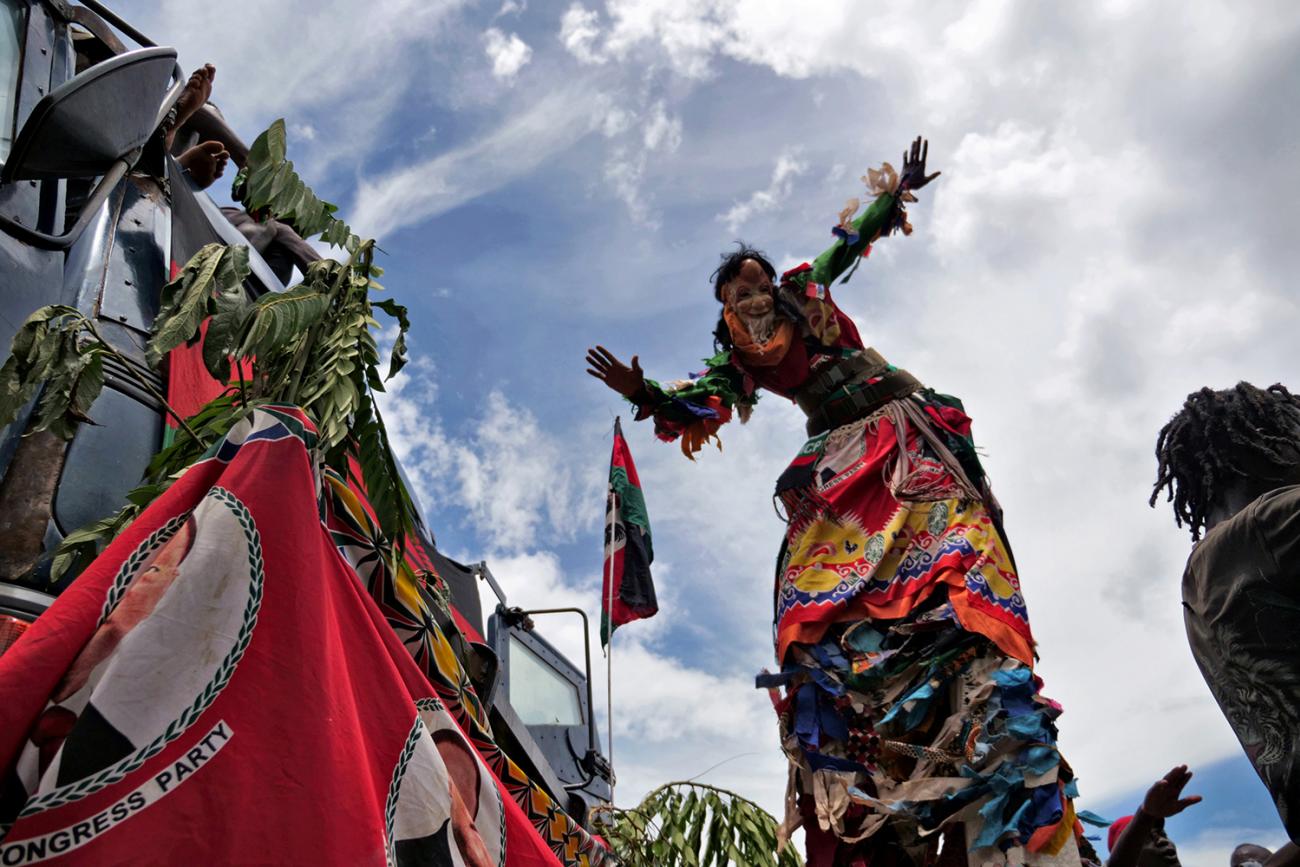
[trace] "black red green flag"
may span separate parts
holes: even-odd
[[[653,616],[658,609],[655,591],[650,571],[653,554],[650,526],[638,475],[626,441],[623,436],[620,423],[616,419],[608,489],[605,528],[605,553],[601,632],[602,646],[607,645],[614,630],[625,623]]]

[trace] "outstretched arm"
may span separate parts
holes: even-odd
[[[1300,847],[1295,842],[1289,841],[1272,854],[1264,867],[1295,867],[1295,865],[1300,864]]]
[[[637,419],[654,418],[656,436],[665,441],[681,440],[682,452],[691,459],[731,417],[733,408],[752,408],[758,397],[744,375],[731,364],[729,353],[723,353],[706,361],[708,369],[695,379],[664,386],[645,378],[636,355],[628,366],[601,345],[587,351],[587,372],[621,394],[637,407]]]
[[[609,387],[630,400],[645,388],[646,382],[643,372],[639,364],[639,356],[633,355],[630,366],[623,363],[603,346],[598,345],[587,351],[586,360],[588,374],[602,381]]]
[[[1202,800],[1200,796],[1182,797],[1182,791],[1193,776],[1186,766],[1181,764],[1152,785],[1128,826],[1124,829],[1107,859],[1107,867],[1135,867],[1143,848],[1152,837],[1152,832],[1162,827],[1164,819],[1171,817]]]
[[[912,192],[925,186],[942,173],[925,174],[928,155],[928,142],[917,136],[909,151],[904,151],[902,171],[898,175],[894,189],[881,192],[865,212],[850,224],[852,231],[820,255],[814,262],[807,278],[821,285],[829,285],[848,269],[878,238],[905,224],[903,203],[916,200]]]

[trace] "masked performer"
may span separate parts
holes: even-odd
[[[832,300],[830,289],[883,235],[911,232],[903,206],[939,173],[925,175],[926,147],[918,137],[897,174],[889,164],[865,178],[875,199],[856,220],[857,201],[850,201],[833,231],[838,240],[817,259],[778,276],[768,259],[747,245],[725,257],[712,282],[722,309],[707,370],[693,380],[665,386],[645,378],[635,356],[627,367],[601,346],[588,352],[589,372],[629,399],[662,440],[678,440],[689,458],[735,413],[746,421],[761,388],[793,400],[806,412],[809,439],[776,483],[788,526],[777,563],[775,597],[777,674],[760,675],[759,685],[771,687],[791,768],[784,834],[804,825],[810,866],[932,864],[943,835],[945,864],[1078,863],[1073,776],[1055,747],[1058,705],[1040,696],[1027,614],[995,501],[972,442],[969,419],[957,399],[934,392],[863,344],[854,323]]]

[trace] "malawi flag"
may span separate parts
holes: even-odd
[[[637,472],[620,424],[616,419],[608,489],[605,528],[605,554],[601,635],[602,645],[607,645],[614,630],[625,623],[653,616],[658,609],[650,568],[653,556],[650,526]]]

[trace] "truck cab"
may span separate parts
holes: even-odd
[[[448,585],[458,623],[472,645],[469,669],[481,701],[488,707],[492,730],[503,750],[551,793],[562,793],[555,801],[584,826],[593,807],[610,802],[614,772],[599,746],[601,734],[595,719],[590,676],[590,647],[585,645],[584,665],[575,664],[546,639],[536,622],[553,617],[583,617],[584,640],[588,634],[585,615],[576,609],[551,609],[527,611],[508,605],[505,592],[485,561],[464,565],[434,550],[433,555],[439,573]],[[487,616],[483,617],[481,597],[497,600]]]
[[[0,346],[6,354],[17,329],[35,309],[58,303],[80,309],[134,368],[134,377],[107,365],[104,390],[71,440],[27,430],[34,401],[0,435],[0,654],[77,576],[50,583],[51,554],[69,533],[116,512],[168,435],[160,396],[168,393],[167,371],[148,368],[144,349],[165,283],[205,243],[249,244],[205,191],[196,188],[163,146],[159,128],[186,81],[173,49],[158,47],[98,2],[69,3],[62,0],[0,0],[0,278]],[[428,530],[421,528],[422,542],[449,588],[457,626],[465,640],[456,647],[490,716],[494,736],[504,751],[581,824],[586,825],[590,807],[608,801],[613,773],[599,751],[589,687],[590,665],[577,666],[551,646],[527,615],[511,610],[485,563],[468,567],[440,555]],[[250,248],[249,296],[285,291],[285,286],[257,250]],[[484,619],[477,585],[491,579],[500,605]]]

